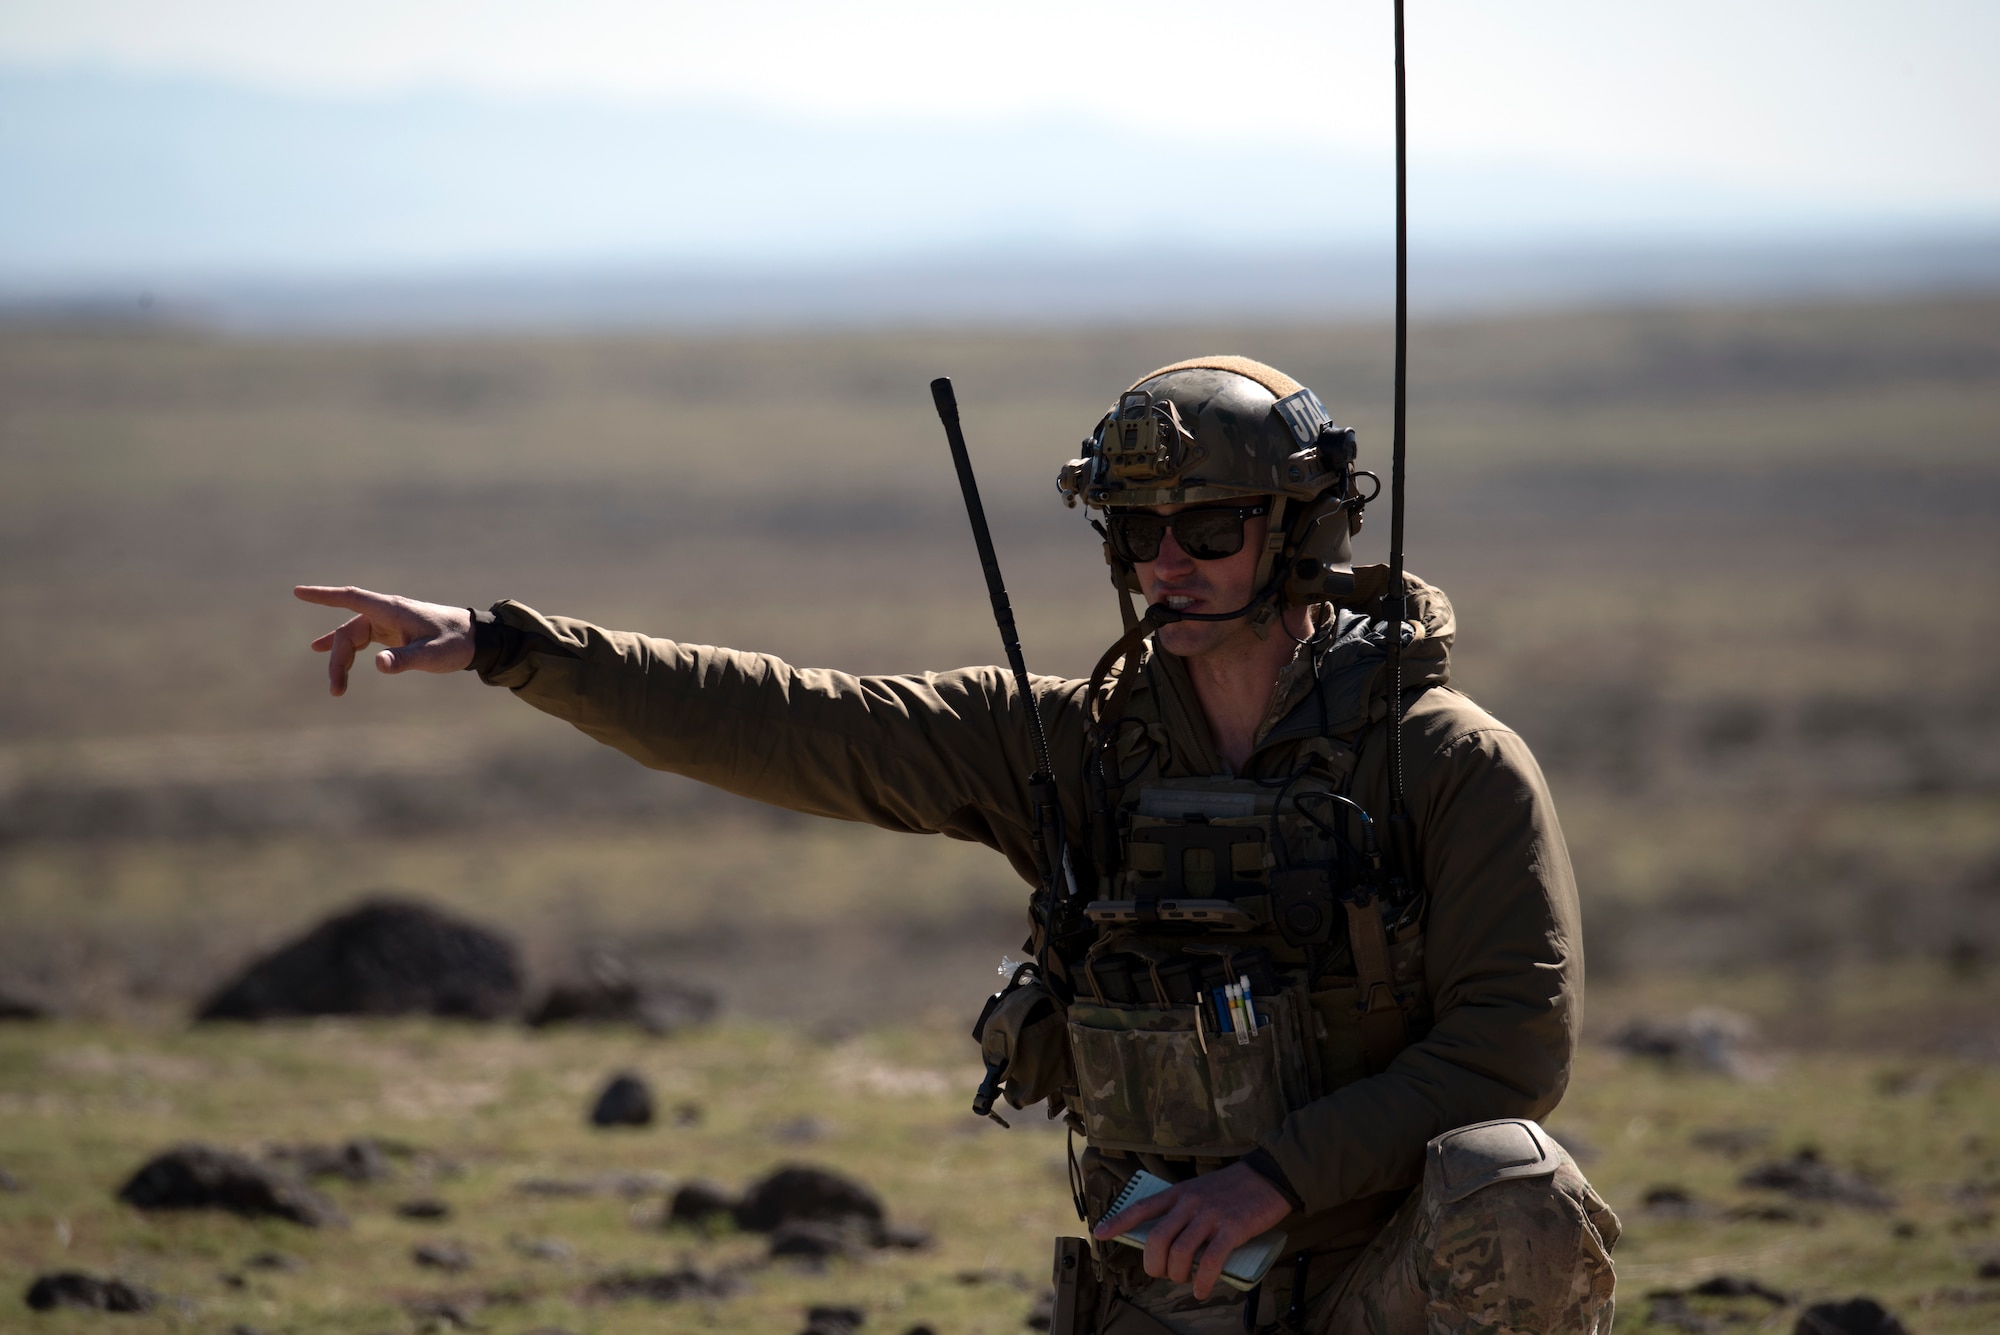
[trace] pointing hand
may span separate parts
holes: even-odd
[[[472,614],[466,608],[434,604],[348,587],[296,586],[293,594],[305,602],[348,610],[357,615],[311,643],[316,652],[330,653],[328,669],[331,695],[338,697],[346,692],[350,668],[358,653],[374,642],[388,646],[374,657],[378,670],[388,675],[414,670],[443,673],[461,670],[471,665],[474,649]]]

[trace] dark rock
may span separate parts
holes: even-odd
[[[922,1250],[931,1246],[935,1240],[931,1231],[916,1225],[891,1223],[883,1226],[876,1239],[876,1245],[883,1248],[907,1250]]]
[[[1690,1292],[1701,1296],[1724,1297],[1755,1297],[1783,1307],[1791,1301],[1788,1295],[1769,1288],[1753,1278],[1723,1274],[1712,1277],[1695,1286]]]
[[[344,1222],[332,1203],[315,1191],[279,1171],[236,1154],[200,1144],[186,1144],[164,1152],[143,1166],[119,1191],[118,1200],[144,1210],[222,1209],[247,1217],[276,1217],[313,1228]]]
[[[865,1322],[865,1314],[861,1308],[847,1306],[817,1305],[808,1308],[807,1323],[801,1335],[854,1335]]]
[[[1690,1142],[1694,1147],[1731,1158],[1738,1158],[1767,1146],[1774,1138],[1775,1132],[1769,1127],[1720,1127],[1697,1130],[1691,1135]]]
[[[632,1072],[622,1072],[613,1076],[596,1099],[589,1116],[590,1124],[600,1127],[633,1126],[643,1127],[651,1124],[654,1117],[654,1105],[650,1088],[642,1078]]]
[[[413,1263],[419,1266],[453,1272],[459,1272],[472,1268],[473,1260],[469,1251],[463,1244],[452,1241],[434,1241],[419,1244],[412,1249],[411,1256]]]
[[[230,1326],[230,1335],[267,1335],[264,1331],[259,1328],[253,1327],[246,1324],[238,1323]]]
[[[788,1220],[770,1232],[769,1254],[773,1258],[819,1263],[837,1259],[853,1259],[865,1249],[868,1239],[859,1226],[862,1220]]]
[[[855,1219],[862,1221],[871,1237],[879,1233],[886,1215],[878,1197],[864,1185],[831,1171],[809,1166],[792,1165],[782,1167],[752,1187],[735,1211],[738,1225],[746,1230],[767,1233],[788,1222],[838,1222]]]
[[[587,1292],[593,1297],[611,1300],[642,1299],[660,1302],[709,1297],[729,1297],[741,1291],[741,1282],[731,1275],[709,1273],[690,1267],[670,1271],[626,1271],[604,1277],[593,1283]]]
[[[1752,1167],[1739,1178],[1739,1184],[1745,1188],[1779,1191],[1796,1199],[1848,1205],[1871,1210],[1885,1210],[1895,1205],[1893,1199],[1865,1180],[1826,1163],[1815,1149],[1808,1147],[1798,1151],[1791,1160],[1772,1161]]]
[[[1050,1290],[1039,1297],[1025,1318],[1025,1323],[1030,1329],[1049,1331],[1052,1327],[1054,1304],[1054,1291]]]
[[[158,1302],[158,1296],[149,1290],[116,1278],[101,1278],[84,1272],[64,1271],[40,1276],[33,1281],[25,1295],[26,1306],[35,1311],[49,1311],[62,1308],[119,1313],[144,1313],[152,1310]]]
[[[485,1021],[517,1016],[523,1002],[523,969],[513,944],[491,931],[415,902],[381,897],[324,921],[310,932],[255,963],[203,1004],[197,1020],[256,1020],[317,1015],[377,1016],[427,1014]]]
[[[692,985],[665,980],[636,981],[613,961],[598,961],[585,978],[561,981],[552,986],[527,1021],[536,1028],[559,1024],[634,1025],[656,1035],[665,1035],[710,1021],[719,1009],[715,993]]]
[[[19,1193],[25,1191],[25,1185],[21,1179],[4,1167],[0,1167],[0,1192]]]
[[[401,1218],[423,1221],[437,1221],[450,1218],[453,1212],[451,1206],[440,1199],[426,1197],[411,1199],[398,1203],[395,1207],[395,1213]]]
[[[827,1138],[833,1129],[831,1124],[824,1119],[815,1116],[807,1115],[776,1124],[770,1130],[769,1134],[773,1140],[785,1144],[801,1145],[814,1143]]]
[[[1684,1332],[1688,1335],[1703,1335],[1720,1329],[1720,1323],[1694,1310],[1687,1302],[1684,1294],[1677,1290],[1660,1290],[1647,1294],[1646,1324]]]
[[[1977,1277],[1981,1279],[2000,1279],[2000,1257],[1994,1257],[1987,1260],[1980,1265],[1977,1271]]]
[[[1713,1008],[1699,1008],[1680,1020],[1641,1019],[1632,1022],[1610,1038],[1610,1045],[1630,1055],[1680,1065],[1721,1075],[1743,1078],[1758,1074],[1758,1064],[1741,1050],[1754,1032],[1751,1022],[1740,1014]]]
[[[935,1335],[934,1329],[926,1325],[921,1324],[908,1328],[903,1335]]]
[[[248,1280],[239,1273],[224,1273],[219,1276],[220,1281],[224,1286],[233,1290],[240,1290],[248,1288]]]
[[[612,1172],[582,1179],[530,1178],[516,1183],[513,1189],[518,1194],[547,1197],[574,1197],[614,1195],[632,1199],[663,1193],[673,1186],[673,1179],[664,1173],[648,1172]]]
[[[405,1301],[406,1310],[420,1322],[420,1329],[427,1331],[455,1330],[478,1331],[485,1329],[473,1320],[469,1304],[463,1300],[442,1296],[425,1296]]]
[[[274,1251],[261,1251],[246,1258],[243,1263],[243,1268],[277,1272],[295,1272],[304,1269],[304,1263],[297,1258]]]
[[[30,998],[5,988],[0,988],[0,1021],[39,1021],[52,1017],[49,1009]]]
[[[1907,1327],[1872,1298],[1857,1297],[1843,1301],[1815,1304],[1803,1312],[1794,1328],[1794,1335],[1908,1335]]]
[[[1644,1214],[1657,1219],[1691,1219],[1700,1217],[1707,1213],[1706,1207],[1687,1190],[1677,1185],[1666,1184],[1649,1188],[1642,1197],[1641,1209]]]
[[[281,1163],[305,1178],[338,1177],[357,1183],[384,1182],[394,1175],[384,1150],[374,1140],[358,1138],[339,1144],[303,1144],[272,1147],[266,1151],[266,1158]]]
[[[1724,1212],[1724,1218],[1731,1221],[1744,1221],[1770,1223],[1797,1223],[1802,1221],[1817,1224],[1819,1220],[1806,1218],[1795,1208],[1784,1205],[1744,1205],[1732,1207]]]
[[[701,1225],[718,1216],[735,1216],[743,1203],[716,1182],[706,1179],[694,1179],[681,1186],[674,1194],[665,1221],[671,1224]]]

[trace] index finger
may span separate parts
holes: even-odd
[[[354,612],[366,614],[382,611],[389,607],[391,601],[387,596],[350,586],[320,586],[300,585],[293,588],[294,596],[302,601],[316,605],[339,608]]]
[[[1149,1220],[1162,1216],[1171,1209],[1179,1194],[1180,1188],[1177,1184],[1171,1188],[1131,1204],[1124,1209],[1101,1220],[1093,1230],[1093,1235],[1101,1240],[1116,1237]]]

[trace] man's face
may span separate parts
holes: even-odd
[[[1133,564],[1146,604],[1164,603],[1177,610],[1205,614],[1233,612],[1249,603],[1255,592],[1254,578],[1268,529],[1268,516],[1250,516],[1244,520],[1244,544],[1233,556],[1201,562],[1186,555],[1170,527],[1163,535],[1156,560]],[[1246,617],[1224,622],[1178,622],[1163,627],[1156,636],[1162,648],[1184,658],[1196,658],[1232,644],[1239,637],[1255,638]],[[1167,516],[1196,507],[1176,505],[1148,507],[1150,513]]]

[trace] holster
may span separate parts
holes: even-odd
[[[1054,1298],[1051,1314],[1050,1335],[1095,1335],[1100,1295],[1090,1244],[1083,1238],[1066,1236],[1056,1238],[1052,1278]]]

